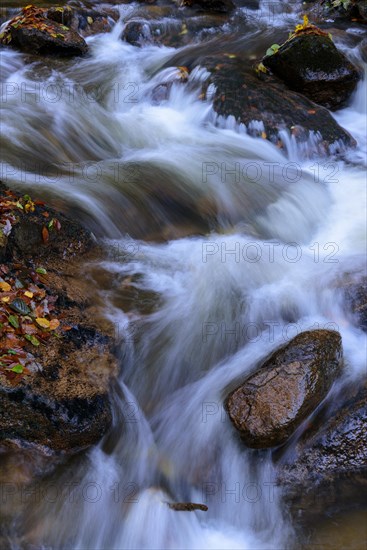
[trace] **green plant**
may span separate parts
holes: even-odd
[[[274,44],[269,48],[268,48],[266,52],[266,56],[268,56],[272,55],[278,51],[280,47],[278,44]]]

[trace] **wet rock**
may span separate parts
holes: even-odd
[[[194,503],[168,503],[169,508],[176,511],[193,511],[197,510],[204,511],[208,511],[208,507],[206,505]]]
[[[78,354],[69,354],[68,358],[72,366],[61,368],[57,377],[46,377],[39,373],[30,381],[14,388],[6,387],[4,380],[0,385],[0,445],[7,445],[11,442],[17,442],[21,448],[30,443],[40,445],[53,451],[75,452],[96,443],[110,427],[112,420],[107,387],[96,384],[97,378],[96,373],[103,365],[100,359],[103,350],[96,350],[92,353],[88,353],[88,364],[86,362],[85,349],[82,357]],[[92,364],[92,371],[86,376],[88,365]],[[85,375],[79,373],[79,368]]]
[[[79,8],[67,6],[61,7],[50,7],[45,13],[47,18],[69,27],[83,36],[91,36],[96,34],[110,32],[114,24],[119,19],[119,14],[117,10],[110,8],[105,8],[102,10]]]
[[[312,436],[306,432],[294,451],[278,465],[278,481],[284,488],[284,499],[293,515],[302,522],[309,523],[325,514],[329,515],[348,509],[367,504],[367,440],[365,436],[367,428],[367,385],[366,380],[359,389],[340,406],[341,395],[328,414],[328,418],[322,422],[318,429],[311,429]]]
[[[58,6],[56,7],[52,7],[47,10],[44,14],[46,18],[54,21],[58,23],[66,26],[71,27],[74,22],[75,18],[75,9],[69,6]]]
[[[337,20],[357,21],[362,23],[367,22],[367,4],[366,0],[350,0],[340,1],[339,3],[331,2],[327,0],[321,0],[316,7],[317,11],[322,14],[324,19],[332,17]]]
[[[88,50],[85,40],[76,32],[65,25],[56,22],[46,18],[43,10],[32,5],[22,9],[22,12],[8,23],[1,36],[0,42],[4,45],[15,47],[27,53],[66,56],[76,56],[85,54]]]
[[[340,373],[342,353],[340,334],[334,331],[322,330],[302,332],[285,346],[276,351],[256,372],[228,396],[226,406],[231,420],[240,433],[247,446],[255,448],[266,448],[282,444],[293,434],[295,430],[315,409],[327,394],[332,384]]]
[[[263,64],[286,83],[291,89],[303,94],[316,103],[324,106],[329,109],[336,109],[344,106],[354,90],[361,75],[359,71],[335,45],[327,34],[312,26],[310,31],[307,27],[303,32],[298,32],[294,37],[287,41],[272,55],[264,56]]]
[[[213,99],[213,107],[217,114],[226,117],[233,116],[237,122],[245,124],[249,134],[255,137],[262,137],[282,148],[284,144],[279,132],[285,131],[295,139],[297,143],[303,147],[305,155],[322,154],[341,152],[345,147],[355,146],[355,141],[348,132],[338,125],[326,108],[317,105],[302,95],[287,89],[283,82],[271,75],[260,72],[256,72],[243,60],[236,58],[231,59],[222,55],[205,59],[205,66],[212,74],[204,85],[203,96]],[[211,91],[210,83],[215,87]]]
[[[367,4],[366,0],[354,0],[352,9],[356,11],[352,12],[352,17],[354,14],[355,13],[357,18],[364,22],[367,22]]]
[[[101,252],[96,245],[92,235],[77,223],[39,201],[33,202],[28,196],[27,201],[33,205],[32,209],[16,208],[12,215],[11,230],[8,236],[5,249],[6,265],[1,267],[3,277],[9,277],[13,289],[25,289],[34,284],[44,292],[44,302],[38,316],[48,316],[47,309],[59,323],[58,332],[37,334],[40,340],[30,343],[24,324],[30,310],[37,307],[30,302],[28,306],[17,297],[17,330],[10,335],[3,331],[0,335],[0,348],[2,356],[13,346],[21,349],[27,359],[27,366],[18,378],[10,377],[3,363],[0,369],[0,452],[5,449],[27,449],[31,447],[46,455],[52,453],[74,453],[97,442],[109,429],[112,419],[109,397],[109,391],[117,373],[117,361],[113,354],[114,348],[114,327],[99,320],[97,296],[92,298],[91,281],[85,282],[85,264],[101,256]],[[24,201],[23,197],[0,184],[0,195],[13,203]],[[48,238],[46,242],[42,237],[42,229],[48,224]],[[88,313],[91,304],[93,308],[93,314]],[[16,299],[8,306],[12,309]]]
[[[345,300],[348,308],[351,312],[358,326],[365,332],[367,332],[367,275],[358,279],[347,277],[342,284]]]
[[[235,6],[232,0],[181,0],[180,7],[190,7],[196,8],[202,11],[210,12],[229,13],[235,9]]]
[[[142,21],[129,21],[126,25],[122,35],[122,38],[127,42],[135,46],[142,46],[142,44],[151,42],[153,41],[152,34],[150,29],[150,25],[146,22]]]

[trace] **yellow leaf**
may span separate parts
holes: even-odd
[[[92,17],[88,16],[87,19],[88,24],[90,25],[94,22],[93,21]]]
[[[26,296],[29,298],[33,298],[33,293],[29,291],[25,291],[24,294]]]
[[[60,324],[60,322],[56,319],[52,319],[50,322],[50,327],[49,325],[50,330],[54,330],[58,328]]]
[[[36,318],[36,323],[41,327],[47,329],[50,327],[50,322],[45,318]]]
[[[7,292],[11,290],[11,286],[8,283],[4,282],[0,282],[0,289],[3,291]]]
[[[256,68],[256,72],[260,72],[267,73],[267,69],[266,68],[263,64],[264,63],[259,63]]]
[[[261,133],[261,137],[264,139],[268,138],[267,137],[267,135],[264,131]]]
[[[34,212],[35,210],[35,206],[33,202],[32,201],[28,201],[25,206],[25,211],[26,213],[30,212]]]
[[[2,296],[1,301],[5,303],[9,302],[10,298],[8,295],[7,297],[3,297]]]
[[[306,27],[308,26],[309,22],[308,16],[306,14],[304,15],[303,16],[303,26]]]

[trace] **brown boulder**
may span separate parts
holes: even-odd
[[[231,420],[240,433],[243,440],[249,447],[258,448],[272,447],[284,443],[325,397],[333,382],[340,373],[342,352],[340,334],[334,331],[324,330],[316,330],[301,333],[284,346],[271,355],[261,368],[248,378],[227,397],[226,406]]]
[[[69,56],[83,55],[88,51],[88,47],[84,39],[75,31],[64,25],[46,18],[43,10],[31,5],[22,9],[21,14],[17,16],[9,22],[1,35],[0,42],[4,45],[15,47],[27,53],[52,55]]]
[[[0,335],[0,453],[5,449],[25,449],[34,447],[47,454],[52,452],[74,453],[98,441],[110,427],[112,420],[109,391],[117,372],[117,361],[114,355],[114,326],[101,318],[98,297],[91,286],[93,282],[85,280],[85,265],[102,254],[91,234],[77,223],[39,201],[9,190],[0,183],[0,199],[11,222],[3,253],[7,264],[0,264],[3,300],[0,309],[2,325]],[[56,328],[50,329],[50,319],[58,320]],[[14,371],[9,368],[16,362],[19,370]],[[13,315],[12,326],[5,321]]]

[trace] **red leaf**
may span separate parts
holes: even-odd
[[[44,243],[46,244],[49,240],[49,234],[48,229],[44,226],[42,229],[42,238]]]

